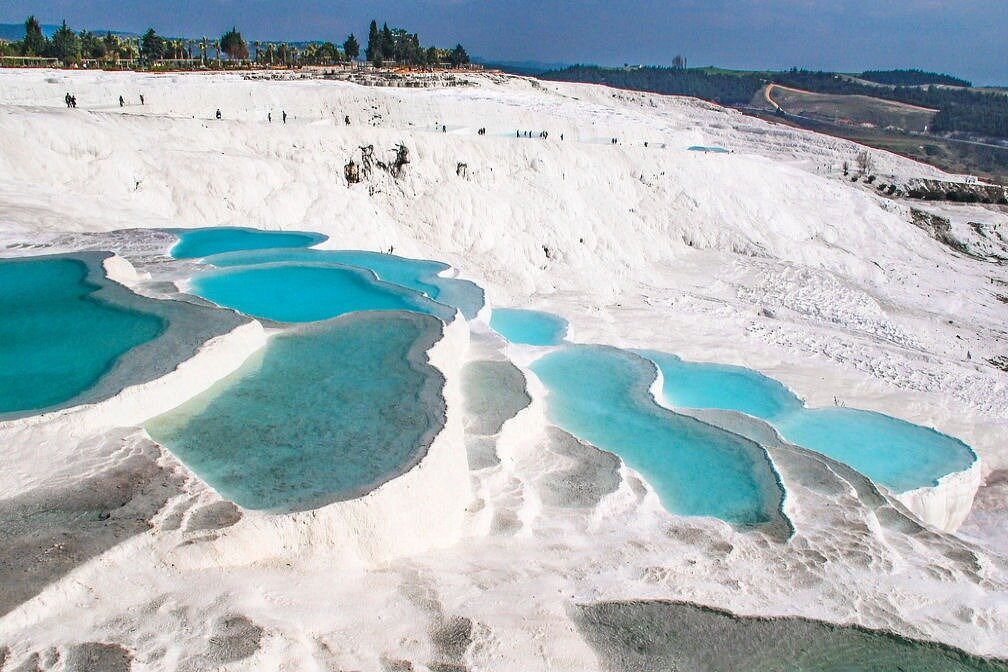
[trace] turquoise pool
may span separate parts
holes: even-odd
[[[665,509],[681,515],[714,516],[742,526],[765,524],[778,518],[784,494],[768,457],[756,443],[656,405],[648,390],[657,373],[652,363],[631,353],[603,346],[566,346],[534,362],[530,367],[548,389],[548,417],[562,428],[584,440],[620,456],[632,468],[642,474],[657,493]]]
[[[709,408],[739,411],[766,420],[803,409],[802,402],[781,383],[752,370],[741,367],[715,364],[688,362],[674,355],[653,351],[637,351],[640,355],[655,363],[663,375],[663,395],[672,406],[684,408]]]
[[[324,320],[352,312],[374,310],[403,310],[433,315],[448,323],[455,315],[453,310],[418,293],[377,279],[366,271],[357,268],[325,264],[286,262],[224,268],[197,276],[192,282],[193,292],[215,303],[258,318],[281,322],[298,323]]]
[[[568,324],[566,320],[550,313],[520,309],[501,308],[492,310],[490,322],[490,327],[511,343],[541,346],[557,345],[561,343],[567,334]]]
[[[302,326],[272,338],[265,349],[230,376],[178,408],[147,423],[146,430],[224,497],[246,508],[275,511],[304,510],[359,496],[411,468],[420,460],[444,421],[443,378],[427,361],[426,352],[441,336],[441,323],[432,317],[409,313],[380,313],[353,314],[331,321]]]
[[[977,460],[974,452],[963,442],[934,430],[881,414],[862,410],[842,408],[804,409],[800,412],[787,415],[772,423],[786,440],[843,462],[896,493],[936,485],[942,476],[969,468]]]
[[[327,240],[327,236],[311,232],[266,231],[248,228],[234,227],[209,227],[196,229],[168,229],[167,231],[178,236],[179,240],[170,251],[171,256],[178,259],[200,258],[231,251],[270,248],[293,248],[308,247]]]
[[[687,147],[689,151],[695,151],[707,153],[723,153],[725,154],[730,153],[728,149],[722,147],[714,146],[697,146],[699,145]]]
[[[99,266],[92,271],[83,260],[66,256],[12,259],[0,261],[0,415],[31,410],[43,410],[67,402],[91,387],[128,351],[159,336],[168,325],[160,316],[126,308],[103,299]]]
[[[217,255],[206,259],[208,263],[220,268],[256,265],[281,262],[320,265],[350,266],[367,270],[383,281],[397,285],[421,294],[437,302],[459,310],[467,320],[474,318],[484,304],[484,292],[479,286],[469,281],[438,275],[451,268],[446,264],[434,261],[413,259],[375,252],[350,250],[277,249],[273,250],[256,250]]]
[[[739,411],[767,421],[789,442],[821,453],[846,464],[896,493],[934,485],[942,476],[969,468],[977,460],[973,451],[961,441],[933,430],[877,413],[855,409],[839,408],[809,409],[789,390],[780,383],[756,372],[739,367],[686,362],[673,355],[649,351],[639,353],[654,362],[661,371],[664,379],[662,394],[669,405],[682,408],[713,408]]]

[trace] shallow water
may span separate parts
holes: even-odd
[[[263,352],[244,364],[238,371],[176,409],[147,423],[146,430],[224,497],[246,508],[276,511],[304,510],[360,495],[407,470],[421,458],[434,435],[443,425],[445,407],[441,393],[444,378],[426,361],[426,352],[441,336],[441,324],[433,318],[409,313],[363,313],[295,329],[272,338]]]
[[[192,282],[191,291],[219,305],[229,307],[251,316],[280,322],[299,323],[329,319],[351,312],[373,310],[403,310],[433,315],[446,322],[453,320],[455,311],[420,294],[389,283],[378,281],[361,269],[325,264],[288,262],[226,268],[197,276]]]
[[[92,386],[113,367],[118,358],[133,348],[156,338],[166,329],[166,323],[161,317],[110,303],[97,296],[102,287],[90,280],[88,264],[68,256],[0,260],[0,414],[52,407],[75,397]]]
[[[942,476],[969,468],[975,461],[975,454],[961,441],[935,431],[881,414],[862,410],[842,408],[808,409],[796,396],[780,383],[756,372],[740,367],[685,362],[674,355],[648,351],[640,353],[658,366],[664,378],[662,393],[668,405],[683,408],[707,408],[739,411],[767,421],[788,441],[845,463],[877,482],[896,492],[935,485]]]
[[[412,290],[440,303],[459,310],[467,320],[474,318],[484,304],[483,290],[472,282],[455,278],[443,277],[438,274],[450,269],[449,265],[434,261],[413,259],[375,252],[350,250],[277,249],[273,250],[260,250],[223,254],[207,259],[208,263],[221,268],[281,262],[351,266],[367,270],[382,280]]]
[[[491,312],[490,327],[511,343],[541,346],[557,345],[561,343],[567,334],[568,325],[567,321],[560,317],[549,313],[522,309],[498,308]]]
[[[729,153],[729,150],[721,147],[715,146],[690,146],[687,150],[693,151],[697,151],[707,153]]]
[[[170,255],[177,259],[201,258],[230,251],[270,248],[293,248],[308,247],[327,240],[327,236],[313,232],[269,231],[237,227],[210,227],[195,229],[169,229],[168,231],[178,236],[180,241],[170,250]]]
[[[884,632],[853,626],[842,626],[804,618],[765,618],[736,616],[726,612],[685,603],[654,601],[608,602],[574,606],[573,615],[580,631],[598,654],[605,670],[612,672],[654,672],[672,670],[687,672],[757,671],[774,672],[1008,672],[1008,661],[984,659],[941,644],[910,639]]]
[[[843,408],[806,409],[779,419],[774,424],[783,437],[792,443],[819,452],[844,463],[895,492],[903,492],[918,488],[936,485],[942,476],[967,469],[976,461],[975,455],[967,445],[958,440],[930,429],[874,412]]]
[[[803,408],[801,401],[781,383],[748,369],[741,367],[685,361],[674,355],[653,351],[638,351],[640,355],[655,363],[663,374],[662,394],[672,406],[684,408],[707,408],[739,411],[766,420]]]
[[[746,439],[658,406],[648,392],[656,373],[652,364],[634,354],[602,346],[567,346],[532,363],[531,368],[549,390],[548,413],[553,422],[583,440],[620,456],[629,466],[644,476],[657,493],[665,508],[676,514],[714,516],[738,525],[756,525],[777,520],[784,495],[768,458],[758,445]]]

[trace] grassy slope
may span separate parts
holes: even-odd
[[[778,86],[773,86],[772,98],[788,113],[811,117],[834,123],[854,125],[870,124],[875,127],[884,128],[892,127],[901,130],[920,133],[924,132],[937,111],[897,102],[861,95],[839,95],[815,93]]]

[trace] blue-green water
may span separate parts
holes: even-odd
[[[414,259],[374,252],[351,250],[277,249],[273,250],[257,250],[218,255],[205,260],[210,264],[222,268],[279,262],[351,266],[369,271],[385,282],[396,284],[460,311],[466,319],[472,319],[484,305],[484,294],[482,289],[470,281],[440,276],[449,266],[440,262]]]
[[[549,313],[530,310],[502,308],[491,311],[490,327],[511,343],[545,346],[560,344],[566,336],[568,325],[567,321],[560,317]]]
[[[195,293],[219,305],[229,307],[247,315],[280,322],[301,323],[328,319],[352,312],[372,310],[405,310],[433,315],[446,322],[452,321],[454,310],[420,294],[389,283],[379,281],[364,270],[330,264],[284,262],[225,268],[198,276],[193,280],[192,289]]]
[[[128,309],[105,302],[95,294],[102,288],[88,279],[90,269],[82,260],[65,257],[43,257],[0,261],[0,413],[45,409],[62,403],[84,392],[110,370],[119,357],[137,345],[153,340],[165,330],[166,323],[158,316]]]
[[[648,390],[656,374],[653,364],[631,353],[602,346],[567,346],[532,363],[531,368],[549,390],[548,411],[551,421],[582,439],[620,456],[628,465],[643,475],[655,490],[666,509],[676,514],[714,516],[738,525],[755,525],[772,521],[778,514],[784,495],[769,460],[756,443],[656,405]]]
[[[741,367],[685,361],[674,355],[653,351],[638,351],[640,355],[655,363],[663,374],[663,394],[671,405],[683,408],[709,408],[739,411],[768,421],[776,417],[799,410],[803,407],[802,402],[782,384],[757,372]]]
[[[658,366],[664,378],[662,393],[669,405],[682,408],[713,408],[739,411],[767,421],[788,441],[823,454],[850,466],[897,493],[933,485],[943,476],[967,468],[977,459],[972,450],[961,441],[935,431],[881,414],[862,410],[842,408],[809,409],[791,392],[780,383],[756,372],[739,367],[686,362],[673,355],[649,351],[640,353]]]
[[[430,317],[406,313],[363,313],[303,327],[272,337],[265,350],[209,390],[146,425],[147,433],[177,456],[224,497],[246,508],[276,511],[304,510],[360,495],[408,469],[421,458],[434,434],[443,426],[444,410],[441,375],[427,363],[425,353],[441,335],[441,323]]]
[[[179,237],[179,241],[170,251],[171,256],[178,259],[201,258],[230,251],[272,248],[294,248],[309,247],[326,240],[327,236],[311,232],[267,231],[237,227],[210,227],[197,229],[173,229],[167,230]]]
[[[821,453],[846,464],[895,492],[903,492],[917,488],[936,485],[942,476],[969,468],[977,459],[973,451],[963,442],[933,430],[881,414],[862,410],[842,408],[804,409],[800,412],[786,415],[772,423],[789,442]]]
[[[696,151],[708,153],[729,153],[729,150],[721,147],[715,146],[691,146],[687,149],[691,151]]]

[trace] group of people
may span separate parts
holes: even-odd
[[[538,137],[542,139],[548,139],[549,133],[544,130],[535,135],[533,131],[522,131],[518,130],[516,133],[516,138],[527,137],[527,138]],[[563,140],[563,136],[561,133],[561,140]]]
[[[287,115],[286,111],[282,111],[282,123],[285,124],[287,123]],[[272,113],[268,111],[267,118],[268,122],[272,124]],[[218,109],[218,119],[220,119],[220,113]]]
[[[118,101],[121,108],[125,106],[125,101],[124,97],[120,94]],[[143,94],[139,94],[140,105],[145,105],[145,99]]]
[[[77,101],[75,96],[67,92],[64,99],[67,108],[77,108]],[[125,107],[125,98],[121,94],[118,98],[118,103],[121,108]],[[145,98],[143,94],[139,94],[139,100],[141,105],[145,105]]]
[[[482,127],[477,131],[477,135],[482,136],[486,135],[486,127]]]

